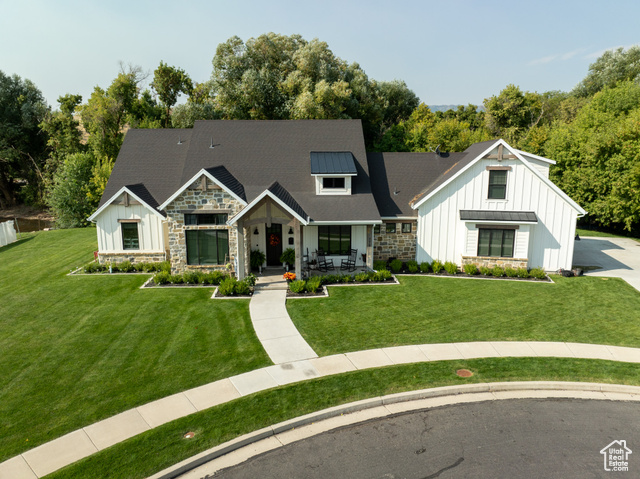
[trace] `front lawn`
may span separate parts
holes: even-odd
[[[640,347],[640,294],[623,280],[612,278],[583,277],[575,278],[552,277],[556,284],[425,277],[405,277],[399,277],[400,286],[329,287],[330,298],[307,300],[288,300],[287,305],[290,316],[303,336],[320,356],[382,347],[413,344],[475,341],[566,341]]]
[[[66,276],[70,269],[90,261],[96,248],[95,228],[36,233],[0,250],[0,431],[0,462],[37,445],[125,410],[180,391],[271,364],[255,335],[250,319],[247,300],[214,301],[210,299],[213,288],[170,290],[139,290],[147,276]]]

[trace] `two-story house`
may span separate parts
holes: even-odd
[[[90,218],[97,226],[100,262],[170,260],[173,271],[222,269],[231,265],[241,278],[249,271],[249,254],[254,248],[265,252],[267,265],[276,265],[284,248],[295,249],[297,269],[304,253],[321,249],[338,262],[353,249],[358,249],[358,264],[371,267],[375,259],[435,260],[483,264],[503,263],[554,270],[571,267],[576,218],[586,213],[548,179],[548,170],[553,161],[513,149],[501,139],[473,145],[463,153],[366,153],[360,120],[304,120],[296,121],[197,121],[193,129],[153,130],[129,130],[97,211]]]

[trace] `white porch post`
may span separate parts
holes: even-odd
[[[299,220],[295,219],[293,220],[294,232],[294,240],[295,262],[295,271],[298,279],[302,279],[302,273],[301,269],[302,261],[301,235],[301,228]]]
[[[235,252],[237,265],[237,269],[236,273],[238,280],[242,279],[246,276],[245,267],[245,242],[243,222],[242,219],[236,223],[237,241],[237,251]]]
[[[365,266],[369,269],[373,269],[373,263],[374,241],[374,225],[367,225],[367,237],[366,260],[366,264]]]

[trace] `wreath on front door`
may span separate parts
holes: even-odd
[[[280,245],[280,238],[275,234],[271,234],[270,237],[270,245],[273,246],[277,246],[279,243]]]

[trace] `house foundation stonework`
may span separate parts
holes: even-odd
[[[186,189],[172,202],[166,207],[169,244],[169,252],[172,274],[179,274],[188,270],[209,271],[229,269],[228,264],[234,265],[238,242],[237,229],[224,224],[220,225],[185,225],[183,215],[191,213],[195,214],[204,212],[217,213],[226,213],[230,219],[244,207],[238,200],[222,189],[209,187],[205,190],[200,189],[203,180],[199,179]],[[218,265],[191,265],[187,264],[186,236],[185,231],[190,230],[220,230],[218,229],[228,230],[229,252],[228,262]]]
[[[405,261],[414,260],[416,255],[416,222],[406,222],[405,220],[404,224],[411,224],[411,232],[402,233],[402,228],[403,222],[386,222],[381,225],[379,234],[374,232],[374,260],[382,260],[386,261],[390,258],[396,258]],[[395,233],[387,232],[386,224],[395,224]]]
[[[462,256],[462,266],[469,264],[475,264],[478,268],[483,267],[491,268],[495,266],[510,267],[515,269],[528,267],[528,260],[524,258],[485,257],[471,256]]]
[[[98,262],[101,264],[109,263],[118,264],[128,260],[133,264],[146,262],[151,263],[162,262],[167,259],[166,253],[149,253],[144,252],[140,253],[98,253]]]

